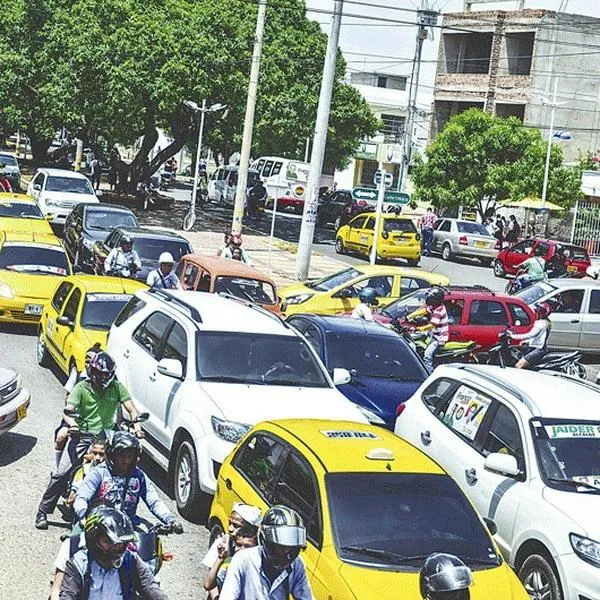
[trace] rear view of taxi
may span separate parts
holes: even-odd
[[[14,232],[0,232],[0,322],[25,323],[38,323],[44,304],[48,301],[59,279],[71,274],[71,268],[65,251],[59,239],[53,235],[38,233]]]
[[[38,205],[33,198],[24,194],[0,192],[0,231],[18,231],[34,233],[41,233],[54,234],[49,223],[45,218]]]
[[[213,538],[225,526],[234,502],[253,504],[264,510],[274,504],[283,504],[298,511],[307,528],[307,547],[302,554],[314,596],[318,600],[397,600],[421,600],[419,573],[429,555],[440,552],[456,556],[468,566],[472,573],[471,600],[526,600],[528,596],[510,567],[503,561],[485,524],[458,486],[442,468],[413,446],[381,428],[343,421],[307,420],[284,420],[259,423],[243,439],[221,467],[209,524]]]

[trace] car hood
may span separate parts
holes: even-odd
[[[309,288],[305,284],[301,283],[297,283],[278,289],[277,293],[282,300],[284,300],[287,298],[301,294],[306,293],[318,294],[322,292]]]
[[[574,491],[564,491],[551,488],[546,486],[543,491],[543,496],[546,501],[560,511],[577,526],[573,528],[574,533],[578,533],[600,542],[600,521],[596,518],[600,510],[600,494]]]
[[[51,296],[60,281],[62,277],[58,275],[40,275],[36,274],[11,272],[3,270],[0,273],[0,281],[9,285],[13,290],[15,297],[39,301],[44,304]]]
[[[3,386],[14,380],[17,374],[17,372],[10,368],[0,367],[0,386]]]
[[[210,397],[222,418],[240,423],[253,424],[265,420],[288,418],[306,418],[348,420],[363,423],[368,422],[358,408],[350,402],[334,388],[324,388],[237,384],[213,382],[198,382],[203,391]]]
[[[82,233],[84,237],[94,243],[99,242],[103,242],[108,236],[112,229],[84,229]]]
[[[53,235],[53,231],[49,223],[44,219],[13,218],[11,217],[2,217],[0,220],[0,231],[15,231],[31,233],[41,233]]]
[[[396,417],[396,409],[399,403],[403,402],[410,398],[422,383],[418,381],[399,381],[377,377],[363,376],[353,376],[350,383],[338,386],[339,391],[351,401],[367,408],[385,420],[388,425],[393,429]]]
[[[80,203],[99,203],[99,199],[94,195],[63,192],[55,192],[45,191],[43,194],[43,199],[63,202],[67,202],[73,205],[73,206]]]

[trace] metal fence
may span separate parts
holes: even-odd
[[[571,242],[584,247],[590,255],[600,255],[600,203],[585,200],[576,202],[574,212],[571,233]]]

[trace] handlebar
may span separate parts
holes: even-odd
[[[171,523],[166,524],[162,523],[157,523],[148,529],[147,533],[154,533],[162,535],[166,535],[175,534],[179,535],[184,533],[184,529],[181,522],[176,521]]]

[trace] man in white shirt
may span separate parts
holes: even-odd
[[[159,267],[151,271],[148,276],[146,281],[147,285],[153,288],[166,289],[182,289],[180,281],[178,277],[173,270],[174,266],[174,259],[170,252],[163,252],[159,257]]]
[[[133,239],[125,234],[121,239],[118,246],[112,249],[107,256],[104,265],[104,270],[107,275],[129,278],[142,268],[141,262],[137,253],[133,248]]]

